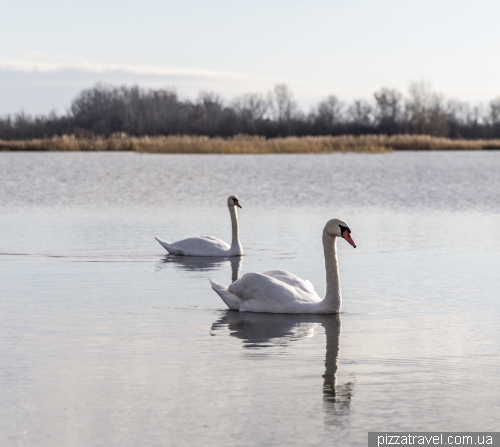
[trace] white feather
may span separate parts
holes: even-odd
[[[325,260],[325,266],[327,282],[327,291],[324,299],[320,298],[309,281],[302,279],[291,273],[281,270],[273,270],[262,273],[247,273],[227,287],[215,283],[211,280],[212,287],[228,306],[230,309],[249,312],[278,313],[289,313],[294,314],[305,313],[324,314],[340,312],[341,302],[340,283],[338,269],[338,263],[336,253],[336,237],[346,237],[347,233],[341,234],[349,229],[347,223],[338,219],[333,219],[327,222],[323,231],[323,241]],[[355,242],[348,236],[352,244]]]
[[[210,257],[233,256],[243,256],[243,249],[239,237],[239,230],[236,206],[240,206],[237,196],[232,195],[228,198],[227,203],[231,217],[232,231],[232,241],[230,245],[223,241],[212,236],[201,236],[189,238],[171,243],[156,237],[156,240],[171,254],[177,255]]]

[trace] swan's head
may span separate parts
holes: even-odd
[[[238,196],[232,195],[228,197],[227,203],[228,207],[232,207],[236,206],[240,208],[242,208],[237,197]]]
[[[331,219],[326,223],[324,230],[329,236],[334,237],[339,237],[343,238],[351,245],[356,249],[356,245],[354,241],[351,236],[351,231],[348,224],[344,221],[340,219]]]

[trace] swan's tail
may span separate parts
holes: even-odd
[[[157,237],[154,238],[170,253],[173,254],[175,254],[173,248],[172,250],[171,244]]]
[[[213,290],[218,294],[228,307],[229,309],[234,310],[239,310],[241,302],[239,297],[229,292],[228,288],[209,279],[211,285]]]

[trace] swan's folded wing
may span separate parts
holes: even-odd
[[[297,276],[287,271],[279,270],[271,270],[263,273],[263,274],[285,283],[293,287],[298,288],[309,294],[317,295],[312,284],[309,280],[304,280]]]
[[[169,244],[169,248],[162,244],[170,253],[175,254],[194,256],[223,256],[231,247],[225,242],[217,238],[210,236],[200,236],[186,239]]]
[[[197,237],[191,239],[203,239],[210,243],[215,245],[218,246],[226,248],[224,249],[229,249],[230,245],[224,241],[220,239],[213,236],[207,235],[204,235]]]
[[[284,282],[267,275],[258,273],[248,273],[229,286],[228,291],[240,298],[241,302],[240,310],[258,312],[270,312],[274,313],[287,312],[292,312],[295,305],[299,305],[307,303],[316,303],[321,301],[317,294],[313,294],[301,288],[293,286]]]

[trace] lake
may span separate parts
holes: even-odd
[[[274,155],[159,155],[128,153],[0,153],[0,394],[0,446],[64,447],[117,446],[366,446],[368,431],[500,431],[500,151],[478,152],[399,152],[382,154]],[[326,292],[321,232],[327,220],[338,216],[349,223],[357,249],[339,239],[338,248],[343,304],[341,315],[279,315],[230,312],[209,285],[209,278],[226,285],[246,272],[284,269],[312,282],[320,296]],[[170,257],[153,236],[172,241],[206,233],[230,242],[230,221],[225,199],[231,194],[237,194],[243,207],[239,212],[240,234],[245,253],[242,259]]]

